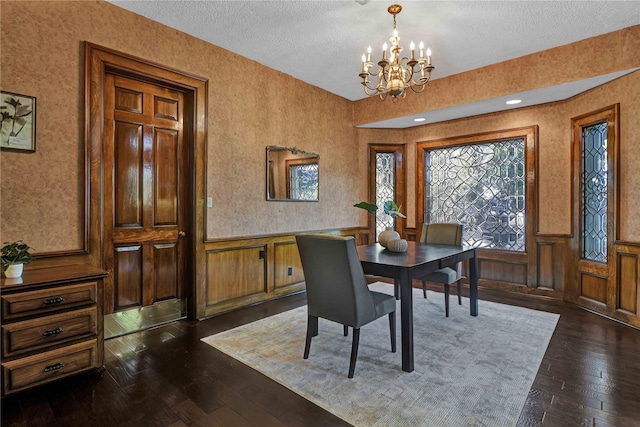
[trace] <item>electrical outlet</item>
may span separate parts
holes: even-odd
[[[288,276],[292,276],[293,272],[293,271],[292,267],[288,267]]]
[[[212,197],[207,197],[207,208],[212,208],[213,206],[213,202]]]

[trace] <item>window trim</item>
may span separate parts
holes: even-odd
[[[425,212],[425,192],[424,151],[431,149],[499,142],[505,140],[523,138],[525,142],[525,198],[525,213],[526,219],[525,224],[526,240],[524,253],[499,249],[478,248],[481,253],[489,250],[493,257],[498,257],[508,260],[510,256],[516,258],[520,261],[528,261],[527,255],[535,252],[535,236],[538,230],[538,214],[536,206],[538,205],[537,176],[537,156],[538,126],[520,128],[482,133],[425,141],[416,143],[416,161],[417,165],[416,178],[416,225],[421,229],[424,222]],[[530,267],[528,271],[532,271]]]
[[[406,208],[407,204],[406,199],[406,170],[405,166],[406,152],[406,144],[369,144],[369,201],[373,203],[376,198],[376,153],[393,153],[395,160],[395,187],[396,197],[394,201],[402,208],[404,214],[407,215]],[[372,215],[368,215],[368,226],[370,237],[369,242],[372,243],[376,241],[376,218]],[[406,219],[402,218],[396,218],[395,229],[403,238],[407,237],[405,233],[406,229]]]

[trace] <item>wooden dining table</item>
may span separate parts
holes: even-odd
[[[408,248],[406,252],[394,252],[390,251],[378,243],[356,247],[365,274],[393,278],[397,288],[399,287],[399,295],[401,307],[401,336],[402,370],[411,373],[414,369],[413,318],[413,300],[412,283],[413,279],[418,279],[438,269],[453,266],[459,261],[469,260],[470,316],[478,316],[478,290],[477,286],[478,266],[476,248],[464,245],[460,246],[422,243],[418,242],[408,242]]]

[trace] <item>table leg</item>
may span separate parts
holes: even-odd
[[[477,250],[474,250],[474,254],[473,258],[469,259],[469,276],[470,288],[470,312],[471,316],[478,316],[478,267]]]
[[[411,282],[407,270],[403,269],[400,272],[399,283],[400,281],[401,321],[401,336],[402,358],[402,370],[408,372],[414,371],[414,356],[413,333],[413,314],[412,291]]]

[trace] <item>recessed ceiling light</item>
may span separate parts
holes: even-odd
[[[417,122],[421,122],[427,120],[424,118],[415,118],[414,121]]]
[[[514,99],[512,100],[506,101],[506,104],[511,105],[518,104],[522,102],[520,99]]]

